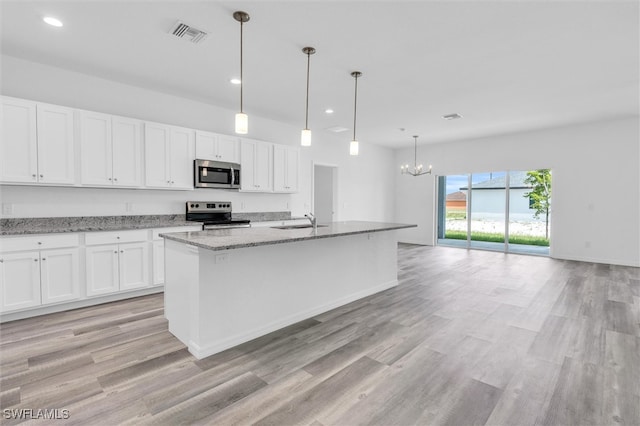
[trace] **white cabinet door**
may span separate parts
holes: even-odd
[[[76,247],[66,249],[48,250],[40,252],[40,276],[42,299],[43,304],[74,300],[80,298],[79,277],[79,251]]]
[[[256,159],[257,141],[241,140],[241,191],[257,191],[258,189],[255,180],[255,169]]]
[[[91,185],[112,186],[112,129],[111,116],[109,115],[86,111],[81,111],[80,116],[81,138],[80,142],[81,156],[81,183]]]
[[[147,242],[142,242],[138,243],[119,244],[119,270],[120,290],[129,290],[149,286],[149,281],[148,277],[149,271],[149,255]]]
[[[273,144],[254,140],[242,139],[241,144],[241,191],[254,192],[273,192]]]
[[[58,106],[37,103],[37,136],[38,158],[38,181],[42,183],[69,184],[75,184],[74,122],[72,109]]]
[[[169,152],[170,164],[170,187],[184,189],[193,189],[194,147],[194,130],[185,128],[172,127],[170,135],[170,148]]]
[[[255,179],[254,179],[259,191],[264,192],[269,192],[273,191],[273,144],[267,143],[258,143],[256,149]]]
[[[0,254],[0,310],[4,312],[37,306],[41,304],[40,279],[40,265],[39,254],[36,250],[30,252],[26,252],[7,254]]]
[[[239,163],[239,139],[235,137],[223,135],[219,135],[217,139],[217,159],[220,161],[230,162],[235,163]]]
[[[114,186],[135,187],[142,186],[142,154],[141,131],[141,121],[115,116],[112,119],[113,173],[113,182]]]
[[[273,162],[274,166],[274,192],[279,192],[290,193],[298,191],[299,167],[299,150],[293,147],[281,145],[274,145],[274,158]]]
[[[152,123],[145,123],[145,139],[144,143],[145,149],[145,185],[149,187],[164,188],[170,187],[169,156],[170,130],[169,126]]]
[[[30,183],[37,182],[37,144],[36,121],[36,103],[13,98],[3,97],[1,103],[1,109],[0,113],[2,118],[0,140],[0,181],[5,182],[17,182]]]
[[[195,136],[195,148],[196,158],[205,160],[218,161],[217,145],[218,135],[213,133],[200,131],[196,131]]]
[[[118,245],[107,245],[103,246],[92,246],[86,247],[86,274],[87,296],[92,296],[117,292],[119,289],[119,277],[118,260],[119,254]]]
[[[288,146],[286,154],[286,174],[285,179],[287,192],[298,192],[299,188],[299,149]]]
[[[164,271],[164,240],[157,240],[152,242],[153,258],[153,285],[159,285],[164,284],[165,280]]]

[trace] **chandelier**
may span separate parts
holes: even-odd
[[[418,136],[414,134],[414,163],[413,170],[409,170],[409,164],[401,165],[401,174],[408,174],[412,176],[418,176],[432,173],[432,167],[430,164],[428,170],[423,171],[423,164],[417,165],[417,140]]]

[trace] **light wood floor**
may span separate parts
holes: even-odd
[[[640,269],[556,260],[546,258],[447,248],[403,245],[399,248],[399,286],[200,361],[194,359],[167,330],[161,294],[9,323],[1,325],[1,408],[68,408],[70,419],[50,423],[88,425],[140,424],[381,425],[535,425],[640,425]],[[3,424],[18,423],[4,415],[0,414]]]

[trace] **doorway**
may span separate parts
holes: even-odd
[[[317,219],[318,223],[329,223],[337,220],[336,208],[337,206],[337,166],[333,165],[318,164],[316,163],[313,167],[313,212]]]

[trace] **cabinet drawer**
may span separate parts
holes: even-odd
[[[121,231],[97,232],[85,234],[85,241],[86,245],[114,244],[130,242],[134,242],[147,241],[149,236],[149,230],[143,229],[144,230]]]
[[[153,230],[152,240],[162,240],[164,239],[158,235],[160,234],[176,232],[184,232],[201,231],[203,226],[184,226],[182,227],[177,227],[157,228]]]
[[[30,250],[35,250],[56,248],[75,247],[79,246],[79,240],[80,234],[76,233],[69,233],[71,234],[35,235],[16,237],[6,237],[0,238],[0,251],[4,252]]]

